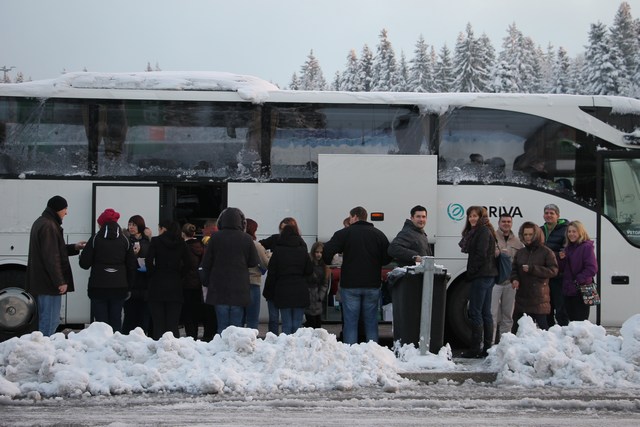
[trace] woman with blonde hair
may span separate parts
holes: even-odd
[[[469,313],[472,326],[471,347],[469,351],[463,353],[461,357],[470,358],[486,357],[488,348],[492,346],[493,336],[493,319],[491,311],[491,301],[492,289],[498,272],[495,260],[496,254],[496,234],[489,220],[487,210],[480,206],[470,206],[466,213],[467,218],[460,243],[461,251],[468,254],[466,277],[472,282],[469,295]]]
[[[594,243],[590,238],[583,224],[579,221],[572,221],[568,223],[566,230],[566,241],[564,250],[559,253],[559,264],[560,270],[563,274],[562,291],[565,307],[570,321],[577,321],[588,320],[590,312],[590,306],[583,303],[582,297],[578,289],[578,285],[591,283],[598,270],[597,261],[594,250]]]

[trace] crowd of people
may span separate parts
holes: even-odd
[[[486,356],[489,348],[500,340],[500,334],[517,331],[517,320],[525,315],[530,316],[540,329],[547,329],[555,324],[566,326],[571,321],[588,320],[591,306],[585,304],[579,291],[579,286],[593,281],[598,269],[593,243],[581,221],[569,221],[560,218],[560,208],[554,204],[547,204],[543,211],[544,223],[541,227],[530,221],[526,221],[519,227],[517,239],[512,230],[512,217],[506,213],[500,215],[497,233],[490,223],[486,208],[475,206],[467,208],[467,219],[460,243],[462,252],[468,253],[467,277],[471,282],[469,301],[469,312],[472,325],[471,348],[461,356],[473,358]],[[510,277],[502,283],[494,283],[498,273],[495,259],[501,251],[512,259],[512,268]]]
[[[113,330],[125,334],[138,327],[156,340],[168,331],[179,337],[179,325],[183,325],[187,336],[208,341],[229,326],[258,328],[262,286],[269,313],[268,332],[291,334],[301,327],[321,328],[321,317],[331,275],[329,268],[338,255],[341,260],[340,297],[343,319],[342,342],[378,341],[378,323],[383,267],[394,261],[401,266],[418,264],[434,253],[426,234],[427,209],[420,205],[414,207],[397,236],[391,241],[369,221],[365,207],[352,208],[342,227],[326,242],[315,242],[309,251],[295,219],[288,216],[280,222],[278,233],[261,240],[256,237],[258,224],[239,209],[231,207],[224,209],[217,219],[205,222],[200,239],[195,224],[161,220],[155,237],[140,215],[131,216],[124,231],[118,224],[120,213],[108,208],[97,217],[99,231],[86,242],[66,244],[63,236],[62,221],[69,207],[62,196],[53,196],[31,230],[26,288],[36,299],[39,312],[39,330],[46,336],[55,333],[59,323],[61,296],[74,290],[69,257],[79,254],[79,266],[90,271],[88,286],[92,320],[109,324]],[[516,236],[512,230],[513,220],[508,213],[501,214],[496,231],[491,223],[486,208],[475,206],[468,207],[459,247],[467,256],[466,280],[470,282],[469,311],[471,326],[471,347],[462,357],[483,357],[503,333],[515,331],[518,318],[528,315],[543,329],[589,318],[589,306],[584,304],[576,285],[592,282],[598,268],[593,245],[582,223],[561,219],[558,206],[550,204],[544,207],[544,223],[541,227],[527,220],[520,227]],[[512,259],[511,275],[501,283],[495,283],[498,276],[497,257],[502,252]],[[203,325],[203,335],[199,336],[199,324]]]

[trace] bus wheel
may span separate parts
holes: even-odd
[[[10,269],[6,269],[4,270],[0,270],[0,289],[3,289],[11,287],[15,287],[24,289],[25,285],[26,275],[26,270]]]
[[[471,343],[471,325],[468,314],[469,291],[471,283],[467,281],[461,281],[454,285],[453,289],[449,289],[447,297],[446,318],[449,333],[464,347],[468,347]]]

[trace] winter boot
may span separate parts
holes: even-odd
[[[483,349],[481,355],[481,357],[487,357],[489,348],[491,348],[492,344],[493,327],[493,323],[484,323],[483,328],[484,332]]]
[[[483,329],[482,325],[472,325],[471,345],[469,350],[462,353],[461,356],[463,358],[478,358],[482,357],[482,347],[481,349],[482,341],[482,337]]]

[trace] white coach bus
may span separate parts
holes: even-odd
[[[617,326],[639,311],[640,284],[640,100],[601,96],[490,94],[360,93],[285,91],[257,78],[223,73],[187,73],[151,72],[126,74],[70,73],[58,79],[0,86],[0,287],[23,286],[31,224],[44,208],[49,197],[59,193],[69,201],[69,213],[63,224],[68,241],[86,240],[94,230],[96,215],[109,206],[122,213],[121,226],[133,214],[141,214],[154,231],[160,216],[200,225],[208,218],[215,218],[227,206],[239,207],[259,224],[259,238],[275,233],[282,217],[296,217],[306,242],[328,240],[354,205],[383,214],[375,224],[392,240],[416,203],[428,208],[427,232],[438,264],[444,265],[451,276],[447,290],[446,323],[449,336],[465,341],[468,335],[466,261],[458,246],[467,206],[487,206],[495,226],[500,212],[512,213],[516,230],[525,219],[541,224],[544,204],[554,203],[561,208],[561,218],[582,220],[596,242],[602,305],[592,312],[592,320],[606,326]],[[86,289],[88,274],[72,259],[76,291],[66,296],[62,309],[63,324],[89,323],[90,310]]]

